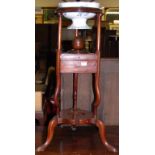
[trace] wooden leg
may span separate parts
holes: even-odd
[[[74,73],[73,76],[73,110],[76,111],[77,109],[77,97],[78,83],[78,73]]]
[[[108,150],[113,152],[117,152],[116,148],[115,148],[108,143],[105,137],[105,128],[104,124],[101,120],[97,120],[96,122],[96,126],[99,128],[99,132],[102,143],[105,145]]]
[[[47,138],[44,144],[38,147],[36,151],[38,152],[43,151],[45,150],[50,143],[53,137],[55,127],[57,126],[58,122],[56,117],[54,117],[49,123],[48,127],[48,131]]]

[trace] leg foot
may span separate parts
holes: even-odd
[[[97,120],[96,122],[96,126],[99,128],[99,132],[102,143],[105,145],[108,150],[113,152],[117,152],[116,148],[115,148],[108,143],[105,137],[105,128],[104,124],[101,120]]]
[[[44,151],[50,143],[53,137],[55,127],[57,126],[58,122],[56,117],[54,117],[49,123],[48,127],[48,131],[47,138],[44,144],[40,146],[36,149],[37,152]]]
[[[72,131],[76,131],[77,129],[78,128],[74,125],[71,126]]]

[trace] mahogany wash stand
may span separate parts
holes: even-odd
[[[56,86],[54,97],[54,102],[57,107],[57,112],[56,116],[52,119],[51,119],[49,123],[48,128],[47,138],[44,144],[38,147],[36,151],[44,151],[45,149],[50,143],[53,137],[55,127],[61,124],[65,124],[73,126],[90,125],[94,125],[98,127],[101,140],[108,150],[113,152],[117,152],[117,150],[107,142],[105,132],[105,126],[103,122],[97,118],[97,108],[100,103],[100,91],[99,87],[100,69],[100,51],[101,29],[101,22],[102,12],[100,9],[92,8],[77,7],[73,8],[59,8],[57,9],[57,13],[59,17],[58,26],[58,46],[56,58],[56,77],[57,81]],[[73,47],[74,49],[72,53],[71,52],[67,53],[62,53],[62,17],[64,12],[91,12],[96,14],[95,18],[96,22],[97,31],[96,46],[94,53],[83,53],[81,52],[84,47],[84,43],[80,37],[79,35],[79,31],[77,28],[75,31],[75,38],[73,42]],[[83,110],[77,108],[77,100],[78,78],[78,74],[81,73],[92,73],[94,76],[94,91],[95,101],[94,99],[93,107],[91,112]],[[73,73],[73,108],[71,109],[60,109],[59,98],[61,87],[61,74],[63,73]]]

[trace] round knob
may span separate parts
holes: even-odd
[[[73,41],[73,48],[76,50],[82,50],[83,49],[85,45],[83,39],[82,38],[78,36],[79,37],[75,37],[75,39]]]

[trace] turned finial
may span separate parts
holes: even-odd
[[[78,36],[77,35],[73,41],[73,48],[76,50],[80,50],[84,49],[85,44],[84,43],[84,39],[83,41],[82,37]]]

